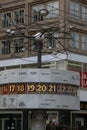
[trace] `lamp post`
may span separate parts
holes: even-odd
[[[38,43],[38,55],[37,64],[38,68],[41,68],[41,52],[42,46],[42,42],[44,39],[44,34],[43,34],[39,32],[40,33],[35,34],[34,37],[35,39]]]
[[[42,46],[42,42],[44,39],[44,33],[43,35],[40,31],[38,34],[37,32],[34,36],[35,39],[38,43],[38,57],[37,64],[38,68],[41,68],[41,55],[42,51],[41,53]],[[48,15],[49,11],[45,9],[42,9],[38,12],[39,16],[43,17]]]

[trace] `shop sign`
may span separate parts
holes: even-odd
[[[84,88],[87,88],[87,72],[81,72],[80,75],[80,86]]]

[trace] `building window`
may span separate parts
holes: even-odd
[[[53,2],[49,2],[42,4],[37,5],[32,7],[32,22],[36,22],[37,21],[45,19],[43,18],[43,17],[39,15],[39,11],[42,9],[47,9],[49,12],[47,16],[45,18],[51,18],[58,17],[59,12],[58,8],[59,10],[59,2],[57,1],[51,1]]]
[[[77,18],[81,17],[80,16],[80,7],[79,3],[75,2],[76,1],[71,1],[70,6],[70,14],[76,17]]]
[[[78,49],[79,47],[79,37],[80,39],[79,33],[75,32],[72,32],[71,35],[73,39],[74,40],[70,40],[70,46],[71,48],[75,48]]]
[[[14,53],[18,53],[23,51],[22,50],[24,46],[24,38],[17,38],[19,39],[14,39]]]
[[[58,47],[58,33],[54,33],[54,34],[49,33],[48,35],[47,33],[47,46],[48,48],[51,47],[53,48]]]
[[[87,35],[86,34],[82,34],[81,40],[82,50],[87,50]]]
[[[86,7],[83,5],[74,1],[71,1],[70,6],[70,14],[74,17],[78,19],[78,18],[84,21],[87,21],[87,7]]]
[[[3,13],[1,16],[2,23],[2,27],[5,28],[6,27],[10,27],[11,25],[11,13]]]
[[[55,48],[58,47],[58,33],[48,33],[50,34],[45,34],[45,41],[43,41],[47,43],[46,44],[45,46],[42,44],[42,48],[41,49],[45,48],[43,47],[49,48],[49,50],[51,46],[51,48]],[[31,49],[33,50],[37,50],[38,48],[38,44],[40,44],[42,43],[38,43],[34,38],[32,41],[32,44]]]
[[[49,12],[48,16],[46,17],[50,18],[53,18],[58,17],[59,11],[59,5],[58,1],[53,1],[55,2],[51,2],[47,3],[47,9]]]
[[[67,69],[72,71],[81,72],[82,70],[82,64],[77,62],[71,61],[69,61],[68,64],[68,68]]]
[[[2,55],[9,54],[10,54],[10,41],[8,40],[4,41],[2,41],[1,46],[1,51]]]
[[[14,11],[14,23],[17,24],[23,24],[24,22],[24,10],[22,9],[23,10],[18,10]]]
[[[43,19],[41,16],[40,17],[38,12],[45,7],[43,6],[45,5],[40,5],[38,6],[34,6],[32,10],[32,14],[33,14],[32,18],[32,22],[35,22]]]
[[[87,21],[87,8],[86,7],[82,7],[82,19],[83,21]]]
[[[34,50],[32,51],[37,50],[37,45],[40,43],[37,43],[37,42],[34,38],[32,42],[33,43],[31,47],[31,49]]]

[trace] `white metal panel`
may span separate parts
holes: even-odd
[[[85,102],[86,101],[87,103],[87,90],[80,90],[80,101],[84,101]]]
[[[78,72],[75,72],[71,71],[73,72],[66,70],[50,69],[13,69],[11,70],[10,68],[9,70],[5,70],[1,72],[3,73],[1,75],[3,76],[0,76],[0,82],[1,80],[0,84],[11,83],[20,83],[27,82],[25,83],[30,82],[42,82],[47,83],[45,82],[50,83],[62,83],[66,84],[79,85],[80,83],[80,76]]]
[[[70,53],[68,54],[68,58],[65,52],[64,54],[59,53],[55,56],[51,54],[49,55],[43,55],[42,58],[42,62],[46,62],[57,61],[64,60],[68,59],[66,60],[77,61],[83,63],[87,63],[87,56],[82,55],[78,54]],[[30,64],[37,63],[37,56],[33,56],[35,57],[20,58],[19,59],[15,58],[17,59],[12,59],[4,60],[0,61],[0,67],[12,66],[17,65],[21,65]]]
[[[79,110],[80,108],[79,101],[79,97],[76,97],[76,99],[73,95],[72,98],[72,105],[71,103],[71,99],[70,101],[71,97],[69,96],[63,95],[49,94],[51,95],[47,94],[20,94],[16,95],[0,95],[0,109],[16,109],[25,108],[40,109],[44,108],[45,109],[59,109],[74,110]]]

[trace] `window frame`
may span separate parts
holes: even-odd
[[[79,43],[80,43],[80,34],[78,32],[71,32],[71,35],[73,37],[74,40],[70,40],[70,48],[72,48],[72,49],[79,49]],[[76,36],[78,36],[76,37]],[[77,37],[78,37],[78,38]]]
[[[87,7],[84,6],[86,5],[79,3],[81,2],[71,1],[70,4],[70,15],[74,18],[79,19],[83,21],[87,21]],[[78,9],[76,5],[80,6],[78,7]],[[78,16],[77,14],[78,12]]]
[[[75,2],[76,1],[71,1],[70,4],[70,14],[76,18],[80,18],[80,7],[79,3]],[[78,4],[78,9],[77,7]]]
[[[11,27],[12,22],[11,21],[11,16],[12,16],[11,12],[4,12],[6,13],[2,13],[1,16],[2,28]],[[9,17],[9,18],[8,19],[8,17]]]
[[[1,43],[1,54],[4,55],[12,53],[11,52],[11,41],[9,40],[2,40]]]
[[[20,24],[24,24],[24,9],[17,9],[19,10],[14,10],[14,23],[15,25]],[[23,13],[23,14],[22,15],[22,13]],[[18,15],[18,16],[17,17],[17,15]]]
[[[87,51],[87,34],[82,34],[81,39],[81,49],[85,51]],[[83,39],[84,37],[84,41]]]
[[[58,36],[58,32],[54,32],[56,33],[51,33],[47,34],[47,41],[46,39],[47,44],[47,48],[51,47],[54,48],[58,47],[58,41],[57,40]]]
[[[24,38],[20,37],[21,38],[15,38],[14,41],[14,53],[18,53],[22,52],[22,50],[24,47]],[[21,43],[21,41],[22,41],[22,42]]]
[[[38,5],[32,6],[32,22],[36,22],[47,18],[55,18],[55,17],[58,17],[59,14],[59,1],[57,0],[56,1],[47,2],[43,4],[38,4]],[[41,9],[47,9],[48,10],[48,12],[51,12],[51,13],[48,13],[48,15],[43,17],[42,16],[39,16],[39,12]],[[55,7],[48,4],[56,5],[56,8]],[[57,14],[54,15],[54,13],[53,12],[57,12]],[[36,14],[35,15],[33,11],[36,11]],[[51,8],[51,11],[49,11],[50,8]],[[55,2],[56,4],[54,4]],[[55,11],[54,8],[55,8]],[[35,9],[36,8],[36,10]],[[58,6],[57,6],[58,5]],[[58,11],[58,12],[57,12]],[[35,19],[36,18],[36,19]]]

